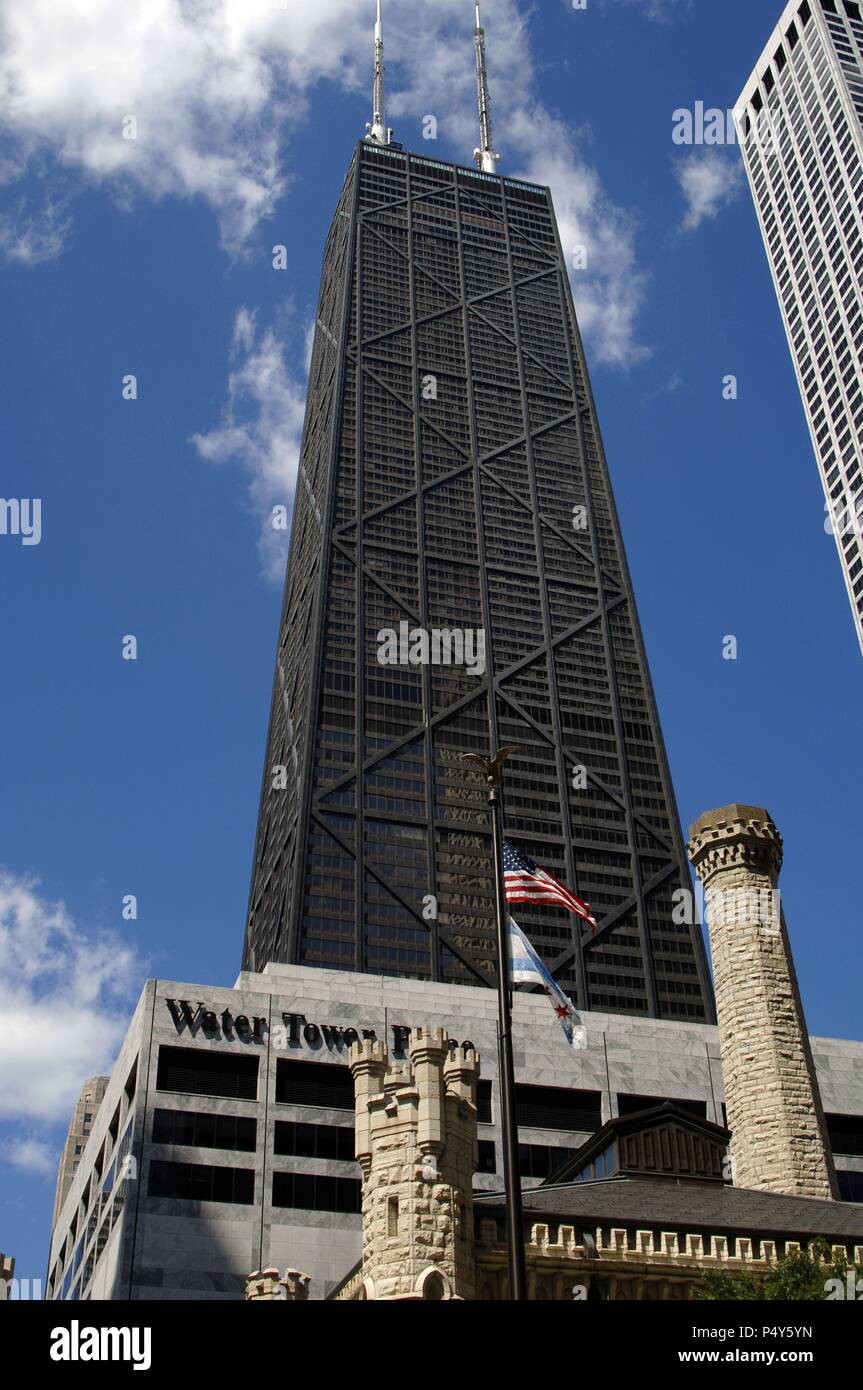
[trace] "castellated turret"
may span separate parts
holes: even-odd
[[[350,1047],[349,1062],[355,1085],[356,1123],[356,1155],[363,1175],[363,1290],[366,1299],[473,1299],[476,1295],[473,1228],[473,1178],[477,1163],[476,1090],[481,1060],[473,1049],[460,1050],[443,1029],[416,1028],[409,1044],[409,1062],[401,1066],[392,1061],[383,1042],[366,1039]]]

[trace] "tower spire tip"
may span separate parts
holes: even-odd
[[[480,0],[474,0],[475,8],[475,38],[480,145],[474,152],[474,158],[478,169],[483,172],[495,174],[500,155],[494,152],[493,146],[489,88],[485,52],[485,32],[482,26],[480,11]]]
[[[366,139],[376,144],[387,145],[391,142],[392,131],[386,128],[385,119],[384,76],[384,52],[382,14],[382,0],[377,0],[374,40],[374,77],[373,88],[372,121],[366,124],[367,135]]]

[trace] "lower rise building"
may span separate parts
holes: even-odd
[[[73,1177],[78,1168],[98,1110],[110,1078],[100,1076],[85,1080],[71,1118],[67,1137],[58,1167],[58,1174],[52,1218],[52,1229],[70,1186]]]
[[[502,1184],[496,1049],[497,998],[493,990],[280,965],[240,975],[234,989],[150,979],[143,991],[52,1235],[47,1296],[54,1299],[242,1299],[249,1271],[291,1265],[311,1275],[311,1298],[329,1297],[356,1265],[361,1253],[361,1172],[354,1156],[354,1092],[347,1059],[351,1043],[370,1036],[387,1044],[395,1061],[406,1061],[411,1030],[431,1023],[445,1029],[461,1051],[471,1044],[483,1057],[478,1090],[478,1151],[475,1192],[493,1194]],[[535,1188],[605,1123],[670,1099],[696,1119],[722,1126],[726,1114],[717,1027],[585,1013],[586,1048],[569,1049],[543,995],[517,994],[513,1005],[521,1170],[525,1188]],[[863,1043],[815,1037],[812,1047],[842,1197],[863,1202]]]

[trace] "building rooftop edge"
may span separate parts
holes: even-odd
[[[371,151],[374,155],[389,158],[403,159],[408,158],[426,163],[430,166],[459,170],[477,181],[498,185],[502,182],[507,185],[522,187],[531,191],[545,194],[550,192],[550,186],[541,184],[501,172],[492,174],[479,171],[473,166],[437,157],[432,159],[427,152],[414,151],[403,147],[379,146],[361,138],[356,142],[357,148]]]
[[[796,17],[803,0],[789,0],[765,43],[741,91],[734,108],[736,110],[748,104],[756,87],[761,80],[765,68],[773,58],[776,50],[781,43],[791,23]],[[817,0],[810,0],[813,16],[818,14]]]

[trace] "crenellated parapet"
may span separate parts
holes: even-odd
[[[740,868],[748,874],[765,875],[775,887],[783,862],[783,840],[767,811],[744,804],[733,804],[718,810],[706,813],[691,828],[688,848],[690,857],[707,889],[714,874]]]
[[[366,1039],[350,1047],[349,1062],[355,1085],[357,1157],[363,1173],[363,1253],[362,1286],[366,1297],[422,1299],[473,1298],[475,1294],[473,1247],[473,1177],[477,1160],[476,1088],[481,1064],[474,1049],[459,1049],[441,1028],[416,1028],[411,1035],[406,1062],[396,1063],[382,1043]]]
[[[252,1273],[246,1280],[245,1301],[307,1301],[309,1297],[310,1276],[288,1267],[282,1276],[274,1266]]]
[[[707,1272],[768,1274],[783,1255],[806,1248],[814,1254],[815,1242],[806,1247],[790,1238],[781,1245],[758,1234],[731,1236],[617,1227],[597,1227],[588,1238],[567,1224],[533,1223],[525,1246],[530,1300],[598,1299],[631,1301],[652,1300],[688,1300],[695,1297]],[[476,1253],[478,1298],[495,1301],[508,1297],[507,1253],[501,1221],[480,1220]],[[833,1251],[858,1264],[863,1258],[863,1246],[833,1246]]]

